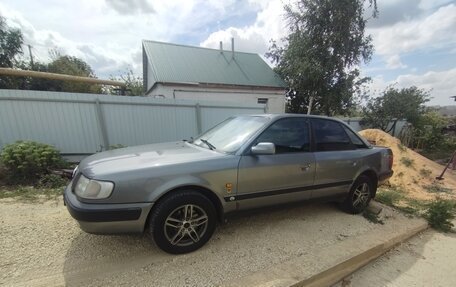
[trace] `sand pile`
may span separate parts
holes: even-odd
[[[379,146],[385,146],[392,149],[394,156],[393,169],[395,174],[388,181],[390,185],[400,188],[409,193],[410,197],[422,200],[429,200],[433,199],[437,196],[445,198],[456,198],[456,172],[448,169],[444,176],[444,180],[440,181],[435,179],[443,170],[443,166],[407,148],[401,144],[400,140],[380,130],[374,129],[367,129],[358,133],[368,140],[374,142]]]

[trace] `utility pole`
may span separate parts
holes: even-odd
[[[30,57],[30,61],[32,70],[34,69],[34,65],[33,58],[32,49],[31,51],[32,47],[30,44],[27,45],[28,47]]]

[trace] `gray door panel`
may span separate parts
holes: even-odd
[[[314,154],[309,152],[303,152],[301,153],[290,153],[270,155],[258,155],[260,156],[247,155],[242,157],[239,165],[238,180],[238,188],[237,197],[240,209],[245,209],[310,198],[311,194],[310,188],[313,184],[315,173],[315,163]]]
[[[317,186],[319,185],[332,184],[332,187],[317,189],[312,192],[312,196],[313,198],[330,196],[342,193],[347,193],[350,186],[359,169],[362,164],[363,153],[357,150],[353,150],[349,151],[337,151],[315,152],[316,166],[316,172],[314,184]]]

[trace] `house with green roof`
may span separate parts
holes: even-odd
[[[143,52],[143,75],[145,92],[146,96],[162,98],[188,99],[209,101],[232,102],[250,104],[257,103],[266,105],[266,111],[270,113],[283,113],[285,109],[285,102],[286,84],[258,54],[235,51],[234,46],[234,39],[230,50],[224,50],[220,42],[220,49],[214,49],[143,40],[142,44]]]

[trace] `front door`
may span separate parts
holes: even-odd
[[[254,142],[253,145],[263,142],[271,142],[275,144],[276,149],[276,153],[271,155],[253,155],[248,153],[241,158],[238,171],[238,190],[235,199],[238,203],[238,209],[246,209],[311,198],[310,197],[315,173],[315,161],[314,154],[310,152],[310,131],[308,119],[300,117],[291,117],[293,118],[280,119],[271,124]]]

